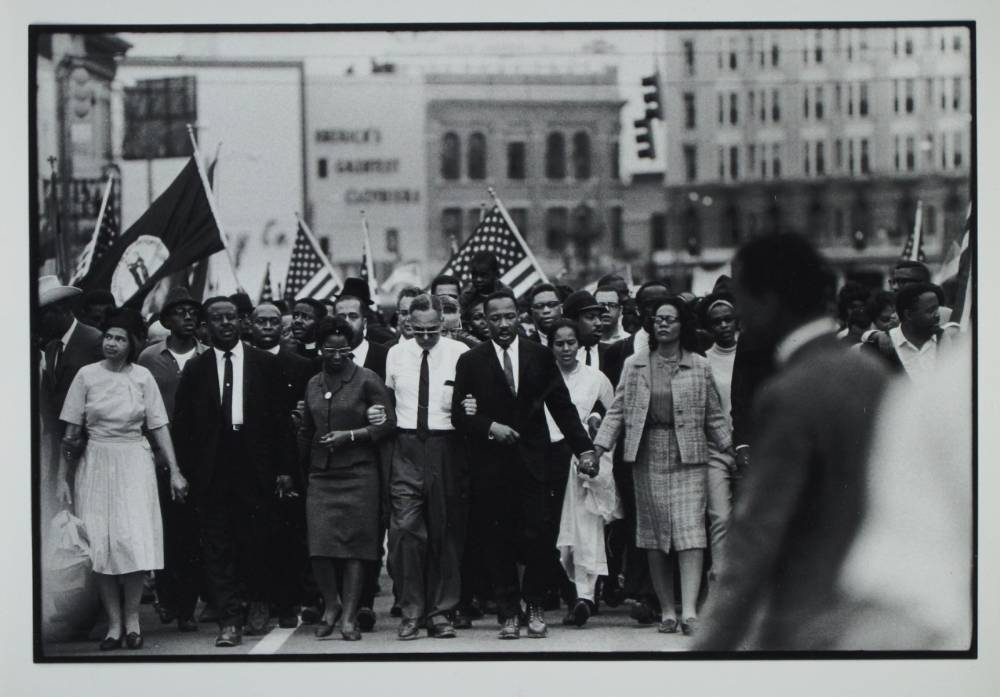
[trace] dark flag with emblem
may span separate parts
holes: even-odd
[[[471,285],[471,261],[476,252],[485,251],[492,252],[498,260],[500,276],[500,281],[511,289],[517,297],[521,296],[537,282],[546,280],[544,273],[498,201],[481,221],[472,236],[465,241],[438,275],[451,275],[457,277],[463,286]]]
[[[905,246],[900,258],[901,260],[918,261],[922,263],[926,262],[922,241],[922,205],[918,203],[915,219],[914,227],[910,236],[908,236]]]
[[[259,298],[259,303],[268,302],[272,302],[274,298],[271,281],[270,272],[270,265],[268,262],[266,269]]]
[[[93,235],[87,245],[81,253],[72,277],[69,284],[82,288],[90,271],[109,252],[120,233],[120,227],[114,204],[113,190],[115,178],[112,174],[108,180]]]
[[[285,283],[285,297],[296,299],[309,298],[320,300],[329,298],[336,294],[342,286],[340,278],[324,254],[318,242],[303,220],[299,219],[298,230],[289,265]]]
[[[88,273],[78,286],[84,289],[109,289],[119,305],[141,306],[144,298],[164,277],[186,268],[195,262],[225,248],[196,162],[193,156],[169,186],[125,233],[121,235],[102,258],[93,262]]]

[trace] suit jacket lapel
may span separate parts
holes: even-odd
[[[205,355],[209,359],[204,362],[204,370],[209,374],[204,377],[204,384],[210,387],[211,399],[216,411],[221,411],[221,405],[220,384],[217,366],[217,359],[214,348],[207,351]]]
[[[60,340],[52,340],[47,346],[45,350],[46,366],[46,378],[50,385],[56,385],[56,367],[54,364],[57,346]]]
[[[648,352],[637,352],[634,356],[633,364],[636,374],[636,404],[648,407],[651,393],[650,378],[649,374],[651,361]]]
[[[517,395],[519,398],[522,393],[522,388],[526,385],[525,374],[528,367],[528,360],[526,350],[523,342],[519,338],[518,345],[518,368],[517,391]]]

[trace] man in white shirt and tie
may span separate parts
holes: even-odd
[[[391,514],[389,526],[389,559],[403,616],[397,635],[404,641],[419,637],[419,623],[424,620],[431,638],[450,638],[456,635],[448,615],[459,602],[461,587],[460,567],[467,515],[467,467],[464,442],[451,423],[452,397],[457,361],[469,348],[463,343],[441,336],[442,308],[439,297],[424,294],[413,299],[409,309],[409,324],[413,337],[391,347],[386,360],[386,385],[394,394],[398,431],[389,480]]]

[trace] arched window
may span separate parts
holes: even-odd
[[[448,132],[444,134],[442,141],[441,162],[441,177],[447,180],[457,180],[460,176],[460,161],[461,149],[460,140],[457,134],[453,132]]]
[[[547,210],[545,224],[546,246],[550,251],[561,251],[566,248],[568,221],[568,210],[564,207],[555,207]]]
[[[474,132],[469,137],[467,159],[467,170],[469,179],[476,180],[482,180],[486,178],[486,161],[487,157],[485,136],[479,132]]]
[[[685,210],[682,216],[682,228],[687,250],[691,255],[696,255],[700,254],[702,245],[701,234],[701,220],[698,210],[693,206],[689,205]]]
[[[566,175],[566,164],[565,141],[563,134],[558,132],[553,132],[548,135],[546,143],[545,174],[548,179],[564,179]]]
[[[573,151],[572,156],[574,176],[577,180],[585,180],[591,178],[591,151],[589,134],[583,131],[574,134],[573,139]]]

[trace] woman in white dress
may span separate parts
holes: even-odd
[[[569,475],[563,500],[557,545],[563,567],[575,586],[576,598],[562,624],[583,627],[594,610],[594,593],[598,576],[608,574],[604,534],[604,525],[622,516],[613,480],[611,457],[602,458],[597,474],[577,470],[575,457],[567,464]],[[576,357],[579,348],[578,327],[572,320],[559,319],[551,327],[548,334],[549,346],[552,350],[569,393],[582,421],[593,437],[600,425],[601,415],[613,403],[614,391],[609,379],[597,369],[581,364]],[[559,431],[546,410],[550,432]]]
[[[124,643],[130,650],[143,647],[138,611],[146,572],[163,568],[163,533],[152,450],[144,435],[143,427],[164,455],[170,469],[172,496],[182,502],[189,486],[179,471],[167,426],[168,419],[159,390],[150,371],[133,362],[141,346],[137,338],[142,329],[142,317],[132,310],[122,310],[109,320],[102,342],[104,360],[80,368],[70,387],[60,417],[66,424],[56,492],[60,503],[74,505],[77,515],[82,518],[89,543],[93,570],[97,575],[100,595],[109,619],[108,634],[100,644],[100,650],[118,649]],[[69,467],[79,458],[72,488],[69,482]],[[120,601],[119,584],[124,587],[124,603]]]

